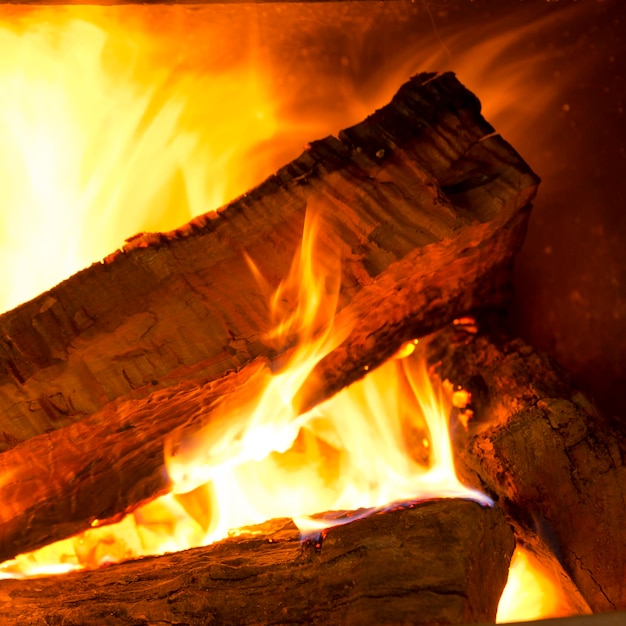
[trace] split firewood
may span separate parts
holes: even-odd
[[[473,416],[466,430],[460,426],[457,430],[458,469],[466,481],[494,495],[513,519],[518,537],[532,544],[534,532],[552,549],[594,612],[626,609],[626,545],[623,532],[626,525],[626,475],[624,439],[575,387],[559,366],[521,341],[497,341],[481,335],[466,334],[457,327],[434,335],[427,349],[440,375],[471,393]]]
[[[55,623],[124,625],[205,624],[457,624],[494,622],[499,599],[505,584],[514,544],[512,531],[500,510],[461,500],[444,500],[420,503],[411,508],[381,513],[328,530],[323,540],[300,543],[297,529],[291,522],[277,520],[258,528],[264,534],[228,539],[212,546],[109,566],[98,570],[35,580],[0,582],[0,624],[37,626]]]
[[[302,405],[311,405],[329,387],[339,388],[360,374],[364,365],[382,361],[406,332],[406,319],[420,332],[427,332],[476,305],[501,304],[507,294],[511,259],[521,243],[538,178],[480,115],[480,102],[449,73],[440,75],[422,74],[402,87],[391,103],[360,124],[313,144],[298,158],[257,187],[214,214],[203,215],[170,234],[140,234],[119,251],[32,300],[0,316],[0,451],[27,439],[67,425],[94,413],[113,400],[147,397],[154,391],[194,378],[218,378],[260,356],[273,356],[263,340],[271,327],[266,291],[261,289],[245,258],[247,254],[273,289],[284,278],[300,242],[306,210],[315,207],[330,221],[320,234],[319,245],[342,259],[340,310],[358,321],[349,339],[318,368],[319,387],[303,392]]]

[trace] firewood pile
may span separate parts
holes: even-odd
[[[463,315],[487,316],[508,306],[514,257],[522,242],[539,178],[481,116],[479,101],[451,73],[418,75],[401,87],[392,102],[356,126],[310,144],[302,155],[257,187],[214,214],[207,214],[172,232],[139,234],[121,250],[0,318],[0,500],[0,561],[83,531],[96,520],[112,520],[170,489],[162,451],[173,431],[190,435],[212,423],[221,399],[235,395],[267,364],[290,355],[290,345],[266,345],[271,323],[267,293],[282,281],[298,248],[307,211],[315,210],[324,218],[318,245],[342,258],[337,319],[355,320],[346,339],[320,362],[298,395],[298,410],[307,411],[387,360],[406,340],[431,334],[421,347],[433,373],[471,392],[473,417],[453,429],[458,468],[465,482],[491,496],[494,508],[452,499],[400,507],[327,530],[320,540],[301,543],[296,528],[286,520],[269,521],[254,536],[229,539],[211,546],[57,577],[0,581],[0,623],[15,624],[464,623],[493,621],[516,540],[528,546],[560,574],[578,603],[599,612],[626,609],[626,545],[619,539],[626,520],[624,449],[603,419],[557,366],[522,342],[489,332],[489,323],[470,329],[450,323]],[[262,288],[250,267],[250,261],[267,282]]]

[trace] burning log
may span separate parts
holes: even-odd
[[[459,335],[458,330],[450,329],[436,335],[428,347],[431,360],[437,364],[441,376],[471,392],[474,415],[467,430],[459,428],[457,434],[459,471],[466,481],[495,495],[515,522],[516,531],[521,540],[533,544],[535,534],[551,548],[594,612],[626,609],[626,545],[622,539],[626,521],[626,468],[624,464],[624,441],[591,404],[572,384],[559,366],[521,341],[493,341],[485,336]]]
[[[238,392],[263,365],[258,362],[243,370],[215,381],[186,381],[168,389],[154,392],[149,398],[110,403],[95,414],[64,428],[31,439],[0,455],[0,474],[5,480],[0,486],[0,500],[5,504],[0,511],[0,561],[77,533],[89,527],[95,520],[108,520],[169,490],[170,482],[164,467],[164,449],[167,438],[183,424],[183,432],[194,433],[211,420],[213,406]]]
[[[418,76],[401,88],[392,102],[361,124],[313,145],[298,159],[258,187],[214,215],[205,216],[172,233],[139,236],[118,253],[0,318],[3,376],[0,382],[1,425],[6,449],[0,457],[0,499],[6,504],[0,513],[0,560],[84,530],[97,520],[113,518],[170,488],[164,468],[163,449],[168,435],[177,428],[190,433],[211,423],[215,407],[233,394],[256,385],[256,376],[276,353],[261,341],[271,328],[267,297],[246,261],[246,254],[273,289],[284,277],[300,241],[306,207],[316,206],[331,226],[318,234],[322,252],[332,250],[344,259],[337,317],[355,321],[347,338],[319,364],[297,399],[302,410],[329,396],[390,356],[404,340],[431,330],[468,309],[502,304],[509,284],[511,261],[522,239],[538,179],[480,115],[480,103],[451,74]]]
[[[298,531],[291,522],[276,520],[263,526],[263,536],[233,538],[208,547],[129,562],[93,571],[31,581],[1,581],[0,613],[5,624],[73,623],[142,624],[273,624],[325,624],[374,623],[449,624],[488,622],[495,619],[498,600],[505,583],[514,543],[511,529],[498,509],[485,508],[465,500],[444,500],[419,504],[412,508],[379,514],[328,530],[323,541],[300,544]]]
[[[523,238],[531,200],[537,190],[537,177],[480,115],[480,102],[451,75],[423,75],[404,85],[391,103],[362,123],[311,145],[301,156],[270,179],[215,214],[204,215],[170,234],[142,234],[100,264],[95,264],[37,298],[0,317],[0,451],[93,414],[113,400],[147,397],[156,389],[172,386],[186,379],[216,379],[260,356],[273,356],[262,340],[271,326],[266,296],[245,260],[246,253],[273,289],[284,277],[301,239],[306,208],[314,205],[331,223],[320,235],[320,244],[342,256],[340,310],[359,319],[349,339],[318,368],[321,390],[312,389],[302,397],[303,406],[312,404],[329,388],[338,389],[360,375],[364,366],[383,361],[410,332],[426,333],[474,306],[502,304],[507,290],[511,261]]]

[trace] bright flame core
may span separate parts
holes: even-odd
[[[548,570],[531,551],[518,545],[512,558],[508,581],[500,600],[496,619],[496,623],[503,623],[551,618],[563,617],[582,612],[581,608],[573,604],[572,600],[564,591],[560,580],[556,572]]]

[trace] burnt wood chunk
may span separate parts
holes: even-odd
[[[265,362],[257,361],[241,371],[215,381],[185,381],[173,387],[154,392],[149,398],[112,402],[96,413],[66,427],[30,439],[0,455],[0,503],[0,562],[87,529],[95,519],[110,520],[144,502],[169,491],[170,483],[164,464],[164,447],[172,432],[179,428],[180,434],[194,433],[211,421],[215,405],[242,391],[242,387],[250,381],[254,384],[255,374],[263,370]]]
[[[552,549],[594,612],[626,610],[626,543],[623,538],[626,525],[626,475],[624,439],[571,382],[559,366],[521,341],[496,341],[483,336],[458,335],[458,329],[438,333],[429,345],[430,357],[437,364],[440,375],[472,392],[474,415],[467,432],[460,426],[456,432],[458,469],[467,481],[495,495],[514,521],[519,538],[531,544],[533,532]]]
[[[27,581],[0,581],[0,623],[17,626],[55,623],[124,625],[282,624],[456,624],[494,622],[514,546],[513,532],[500,511],[462,500],[442,500],[418,504],[411,508],[382,513],[328,530],[322,541],[300,543],[298,532],[291,522],[276,520],[263,526],[264,535],[229,539],[212,546],[110,566],[95,571]]]
[[[250,257],[273,289],[284,278],[300,242],[307,207],[322,214],[328,225],[321,230],[319,245],[342,259],[340,313],[358,319],[350,338],[318,368],[318,383],[302,394],[302,407],[314,404],[327,387],[339,388],[361,374],[363,365],[381,361],[406,334],[407,321],[420,332],[427,332],[476,305],[500,304],[505,299],[513,255],[521,243],[538,180],[523,161],[480,115],[480,102],[451,74],[420,74],[402,87],[392,102],[361,123],[334,136],[312,143],[302,155],[256,188],[215,213],[204,215],[173,232],[137,235],[123,248],[27,303],[0,316],[0,451],[91,415],[113,400],[146,397],[154,391],[194,378],[216,379],[272,351],[262,342],[271,326],[267,292],[260,288],[244,257]]]

